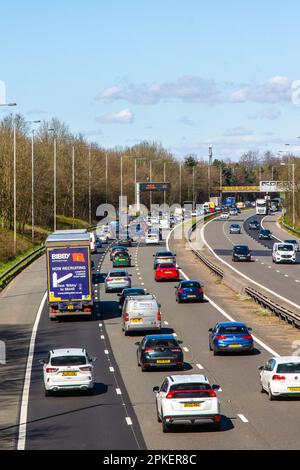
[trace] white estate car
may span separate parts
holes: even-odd
[[[220,430],[221,424],[220,403],[215,391],[221,388],[217,385],[211,385],[205,375],[174,375],[166,377],[161,387],[154,387],[152,391],[156,393],[157,420],[162,423],[163,432],[168,432],[172,425],[180,424],[197,425],[201,423],[211,423],[216,430]]]
[[[264,366],[260,367],[261,392],[267,392],[270,400],[274,400],[276,397],[283,396],[300,396],[300,356],[283,356],[281,357],[271,358]]]
[[[222,214],[221,212],[220,219],[223,220],[228,220],[229,218],[230,217],[228,212],[223,212]]]
[[[152,234],[151,232],[146,234],[145,241],[146,245],[159,245],[159,234],[154,232]]]
[[[93,364],[97,358],[90,358],[85,349],[75,348],[77,349],[59,349],[50,351],[46,360],[39,361],[43,364],[43,369],[45,392],[45,396],[49,396],[53,392],[72,390],[80,390],[92,393],[94,388],[94,368]]]

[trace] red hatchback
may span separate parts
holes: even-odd
[[[167,263],[163,263],[158,265],[155,271],[155,281],[169,280],[178,281],[180,280],[180,274],[179,269],[175,264]]]

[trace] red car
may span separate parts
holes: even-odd
[[[167,280],[179,281],[180,279],[180,275],[179,268],[175,264],[167,263],[163,263],[158,265],[155,271],[155,281],[160,282],[158,281]]]

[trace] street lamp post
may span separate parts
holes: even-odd
[[[54,233],[56,230],[56,220],[57,206],[56,208],[57,202],[57,143],[56,139],[55,134],[54,134],[53,147],[53,158],[54,162],[53,167],[53,214],[54,220],[53,225]],[[53,133],[55,132],[55,128],[49,128],[48,131]]]
[[[31,182],[31,197],[32,201],[31,203],[32,215],[31,219],[32,227],[32,242],[34,242],[35,232],[35,160],[34,147],[34,143],[35,129],[32,129],[32,148],[31,163],[32,175]],[[38,120],[34,120],[36,121],[26,121],[30,124],[38,124],[42,121]]]
[[[92,198],[91,192],[92,194],[91,181],[91,144],[89,148],[88,163],[88,181],[89,199],[89,225],[91,225],[91,219],[92,219],[91,215],[92,207],[91,208],[92,204],[91,198]]]
[[[73,144],[72,149],[72,211],[73,227],[74,229],[75,215],[75,148]]]
[[[292,223],[294,229],[296,224],[295,221],[295,163],[291,163],[281,162],[281,165],[284,166],[288,166],[292,168]]]

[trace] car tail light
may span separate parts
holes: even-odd
[[[58,372],[59,369],[57,368],[46,368],[46,373],[54,373]]]
[[[285,380],[285,376],[278,375],[274,375],[272,378],[272,380],[277,380],[281,381]]]
[[[129,321],[129,313],[125,313],[125,317],[124,317],[126,322]]]
[[[158,310],[157,315],[157,320],[160,321],[161,321],[161,314],[160,310]]]
[[[243,338],[242,339],[248,340],[252,340],[252,336],[250,335],[245,335],[241,337]]]
[[[183,293],[185,291],[182,289],[178,289],[178,290],[179,293]]]
[[[217,416],[214,416],[213,420],[215,421],[213,422],[219,423],[221,420],[221,416],[220,415],[216,415]]]
[[[92,370],[93,369],[89,366],[85,367],[80,367],[80,369],[79,367],[80,371],[87,372],[91,372]]]
[[[87,307],[88,308],[84,308],[84,312],[91,312],[91,308]]]
[[[152,348],[146,348],[142,350],[144,351],[142,352],[148,352],[146,353],[154,352],[156,351]]]
[[[57,311],[57,309],[51,308],[51,313],[56,313]]]
[[[167,399],[169,399],[173,398],[174,395],[178,393],[182,394],[199,393],[199,394],[203,393],[208,394],[210,398],[214,398],[217,396],[214,390],[210,389],[206,390],[175,390],[169,391],[167,395],[166,396]]]
[[[227,336],[221,335],[217,335],[216,338],[218,340],[224,340],[228,337]]]
[[[174,352],[178,352],[178,353],[182,351],[180,348],[172,348],[171,351]]]
[[[113,281],[113,279],[111,278],[107,278],[106,281],[109,282]]]
[[[199,288],[198,293],[202,294],[203,293],[203,289],[201,288]]]
[[[215,391],[211,389],[211,390],[206,391],[208,392],[210,397],[215,398],[216,396],[216,395]]]

